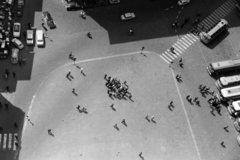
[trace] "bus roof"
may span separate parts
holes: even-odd
[[[227,85],[232,82],[235,82],[240,81],[240,75],[234,75],[236,76],[222,77],[221,76],[220,80],[223,85]]]
[[[229,60],[217,62],[212,63],[212,66],[214,70],[222,69],[225,68],[230,67],[236,65],[236,66],[240,66],[240,58],[238,59]]]
[[[232,104],[233,108],[237,111],[240,111],[240,101],[236,101],[232,102]]]
[[[209,36],[211,36],[215,33],[216,33],[217,30],[219,30],[219,28],[223,27],[223,26],[228,24],[228,22],[226,20],[222,19],[217,23],[217,25],[212,28],[208,33]]]
[[[221,92],[222,96],[226,98],[235,96],[239,95],[240,97],[240,86],[234,86],[236,87],[232,87],[221,89]]]

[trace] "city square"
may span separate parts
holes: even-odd
[[[1,89],[0,128],[0,160],[63,160],[67,159],[102,160],[128,160],[132,159],[157,160],[180,159],[195,160],[223,160],[227,159],[236,160],[240,159],[239,146],[236,139],[239,134],[233,124],[233,119],[229,114],[225,106],[221,104],[221,111],[212,110],[208,102],[211,94],[202,95],[199,91],[199,85],[209,87],[213,93],[218,93],[215,83],[216,79],[208,74],[206,67],[213,62],[238,58],[240,53],[239,41],[240,37],[240,20],[235,8],[236,0],[192,0],[188,5],[178,6],[177,1],[137,0],[128,1],[124,0],[117,4],[82,9],[86,15],[82,18],[79,11],[66,11],[63,0],[39,0],[33,1],[25,0],[23,14],[21,18],[14,16],[13,21],[20,22],[22,26],[22,31],[26,31],[30,22],[35,30],[44,30],[44,47],[26,45],[26,39],[23,35],[19,38],[24,45],[24,49],[20,50],[20,54],[26,61],[20,65],[11,63],[11,55],[6,59],[1,60]],[[198,36],[192,32],[194,28],[198,28],[201,24],[210,25],[209,19],[210,15],[227,20],[230,26],[227,32],[223,32],[208,45],[203,44]],[[56,25],[55,29],[44,29],[42,13],[47,10],[51,15]],[[134,11],[136,18],[128,21],[122,21],[120,15]],[[123,97],[119,98],[115,93],[123,92]],[[173,27],[174,22],[180,22],[179,26]],[[10,72],[6,79],[6,68]],[[200,19],[199,23],[195,24],[195,19]],[[126,93],[122,88],[128,87]],[[188,97],[195,99],[193,103]]]

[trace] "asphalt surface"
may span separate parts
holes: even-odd
[[[239,19],[234,10],[225,17],[231,26],[228,33],[223,34],[207,47],[198,41],[181,54],[184,64],[184,69],[180,68],[176,58],[171,68],[159,55],[165,51],[178,40],[178,37],[188,33],[194,26],[188,25],[176,32],[171,28],[171,24],[177,19],[181,22],[190,15],[194,16],[199,10],[203,13],[202,20],[226,1],[193,1],[183,8],[177,7],[175,2],[145,1],[138,3],[124,1],[120,4],[115,6],[105,6],[94,9],[86,9],[87,20],[80,19],[78,12],[69,12],[65,11],[62,1],[57,0],[51,1],[26,1],[24,16],[21,20],[25,25],[31,20],[36,28],[41,29],[41,11],[50,11],[57,25],[56,29],[47,31],[49,38],[45,38],[46,44],[45,48],[29,47],[20,53],[28,59],[27,63],[21,66],[12,66],[9,59],[2,61],[1,68],[3,74],[6,67],[18,74],[16,78],[11,77],[1,83],[3,91],[6,84],[11,86],[12,93],[2,93],[1,101],[9,103],[9,108],[2,107],[0,114],[1,119],[0,124],[3,128],[1,139],[0,159],[8,160],[17,159],[21,160],[42,159],[46,160],[59,159],[141,159],[138,153],[142,152],[143,159],[174,159],[223,160],[227,159],[236,160],[240,158],[238,145],[236,141],[237,134],[227,111],[224,106],[220,115],[210,113],[211,109],[207,103],[207,99],[201,96],[198,90],[199,83],[210,86],[212,90],[216,90],[214,84],[215,80],[207,74],[206,67],[209,62],[238,57],[239,53]],[[112,100],[108,97],[104,78],[105,73],[113,77],[117,76],[122,82],[126,80],[132,93],[134,102],[122,100]],[[13,144],[3,147],[3,136],[17,133],[21,141],[21,148],[14,149]],[[120,14],[128,11],[136,11],[137,19],[125,23],[119,20]],[[201,107],[189,104],[185,98],[188,94],[193,97],[199,97]],[[84,68],[85,77],[81,74],[79,69],[67,58],[71,51],[77,59],[76,65]],[[77,105],[88,108],[88,115],[77,111]],[[70,69],[74,78],[71,82],[66,78],[66,74]],[[156,124],[145,119],[146,115],[155,116]],[[130,27],[134,29],[134,35],[130,37],[126,33]],[[179,84],[174,77],[181,74],[183,82]],[[168,108],[169,102],[173,101],[174,107],[171,112]],[[85,34],[90,31],[94,39],[89,39]],[[146,57],[139,53],[144,45]],[[47,129],[52,129],[53,136],[48,135]],[[127,127],[120,123],[126,118]],[[109,107],[113,103],[116,110],[115,112]],[[77,97],[72,92],[72,88],[76,89]],[[120,128],[118,132],[114,127],[115,123]],[[18,128],[13,127],[14,122],[18,122]],[[225,143],[226,149],[221,146],[221,141]],[[228,125],[229,132],[223,130]],[[173,6],[171,10],[164,10]],[[29,121],[25,116],[29,115]]]

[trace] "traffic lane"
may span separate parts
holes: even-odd
[[[186,99],[185,101],[187,108],[188,115],[193,128],[193,132],[195,136],[200,153],[203,159],[226,159],[238,156],[236,153],[238,149],[236,142],[236,135],[233,128],[232,123],[229,118],[224,107],[223,106],[221,111],[222,117],[215,112],[215,117],[210,113],[211,109],[207,101],[210,97],[208,94],[207,98],[202,97],[199,91],[198,86],[201,84],[211,87],[211,90],[216,90],[215,83],[214,85],[215,80],[211,78],[208,74],[206,70],[206,61],[209,61],[210,58],[214,58],[215,54],[210,54],[206,58],[204,53],[201,53],[204,46],[201,46],[200,42],[188,49],[183,57],[184,69],[177,67],[175,68],[176,74],[182,75],[183,83],[179,84],[181,93],[185,98],[188,94],[193,98],[198,97],[200,101],[201,107],[194,105],[189,104]],[[222,128],[228,126],[230,132],[228,133]],[[226,148],[224,148],[219,144],[224,141]],[[222,154],[218,154],[220,150]]]
[[[71,157],[79,156],[69,150],[80,150],[86,159],[92,159],[95,157],[102,159],[109,159],[109,154],[114,155],[119,152],[123,155],[123,159],[136,158],[141,151],[145,157],[149,157],[150,159],[163,158],[176,158],[185,159],[190,156],[193,159],[198,159],[196,153],[193,142],[179,98],[172,77],[171,72],[165,72],[170,69],[163,61],[155,55],[148,55],[147,58],[141,55],[134,55],[124,57],[90,62],[81,64],[87,77],[83,77],[73,66],[65,67],[55,72],[45,81],[36,98],[31,113],[31,119],[34,123],[34,127],[27,126],[24,136],[22,151],[20,159],[42,158],[51,159],[68,156]],[[103,77],[106,73],[111,76],[117,76],[122,81],[126,80],[129,85],[129,91],[132,93],[134,102],[126,101],[111,100],[104,91],[106,91],[105,82]],[[78,104],[90,111],[88,115],[79,115],[76,108]],[[70,82],[65,78],[65,74],[70,68],[75,79]],[[145,118],[147,114],[150,116],[155,116],[156,124],[148,122]],[[167,107],[172,99],[175,107],[171,112]],[[47,135],[47,131],[50,127],[55,135],[54,138]],[[76,98],[71,92],[72,87],[74,86],[78,95]],[[125,117],[128,127],[121,125],[121,120]],[[112,111],[109,107],[113,102],[117,112]],[[116,131],[113,127],[117,123],[121,131]]]

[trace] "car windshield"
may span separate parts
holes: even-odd
[[[19,47],[21,44],[21,42],[17,40],[15,42]]]
[[[131,14],[130,13],[126,13],[125,16],[125,17],[129,18],[127,17],[131,17]]]
[[[19,30],[19,25],[14,25],[14,31],[18,32]]]

